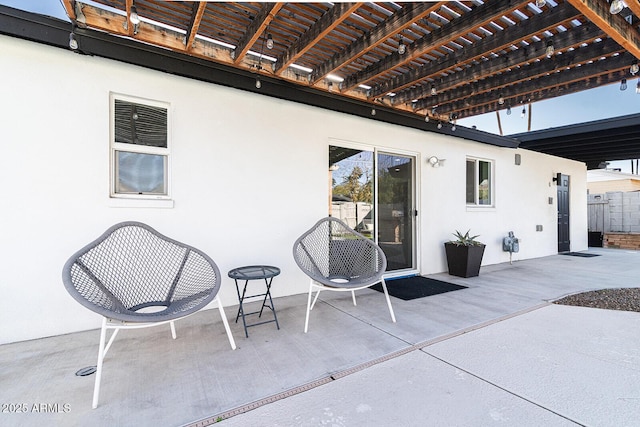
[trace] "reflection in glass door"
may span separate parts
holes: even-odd
[[[388,263],[387,271],[411,270],[416,268],[415,243],[415,157],[388,153],[377,153],[367,150],[329,146],[330,215],[344,221],[352,228],[377,242],[386,254]]]
[[[329,151],[330,204],[329,214],[344,221],[350,227],[370,238],[374,239],[374,205],[373,201],[374,187],[374,152],[370,151],[330,146]]]
[[[393,154],[378,153],[377,158],[377,225],[377,241],[387,257],[387,271],[411,269],[415,268],[414,243],[415,229],[414,184],[414,157]]]

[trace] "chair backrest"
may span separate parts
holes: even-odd
[[[296,240],[293,249],[294,258],[297,264],[308,276],[322,284],[335,287],[355,287],[373,284],[380,280],[386,269],[387,262],[383,251],[372,241],[363,235],[353,230],[342,221],[331,216],[320,220],[309,230]]]
[[[143,321],[138,310],[149,307],[167,307],[150,315],[154,321],[170,320],[195,312],[214,299],[220,287],[220,272],[215,263],[203,252],[162,235],[147,225],[137,222],[124,222],[112,226],[101,236],[77,252],[68,260],[63,269],[63,282],[69,293],[84,306],[106,317],[126,321]]]

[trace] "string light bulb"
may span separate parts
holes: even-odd
[[[523,108],[521,112],[521,118],[524,118],[526,115],[526,108],[524,105]]]
[[[440,129],[442,129],[443,125],[442,126],[442,122],[438,122],[437,128]]]
[[[431,95],[435,96],[436,94],[437,96],[437,90],[435,85],[433,84],[431,87]]]
[[[130,17],[129,19],[132,24],[134,25],[138,25],[140,22],[140,18],[137,12],[137,10],[136,6],[131,6]]]
[[[506,113],[507,115],[511,115],[511,107],[509,106],[507,106]]]
[[[640,79],[639,77],[636,87],[636,94],[640,94]]]
[[[399,39],[398,52],[400,55],[404,55],[406,52],[406,46],[404,43],[402,35],[399,35]]]
[[[499,95],[498,103],[499,105],[503,105],[505,102],[505,100],[502,94]]]
[[[625,91],[627,88],[627,79],[625,78],[624,77],[621,81],[620,87],[620,91]]]
[[[547,58],[549,58],[553,56],[555,51],[553,42],[554,41],[550,40],[547,42],[547,46],[545,51]]]
[[[536,7],[538,7],[540,9],[546,5],[546,0],[536,0],[535,5],[536,3]]]
[[[624,7],[624,3],[620,0],[612,0],[610,4],[610,13],[615,15],[616,14],[620,13],[623,9]]]
[[[78,43],[77,39],[73,30],[72,31],[69,36],[69,48],[73,50],[77,50],[79,46]]]
[[[259,78],[256,78],[255,87],[259,89],[261,88],[261,82]]]
[[[273,49],[274,45],[274,41],[272,36],[273,35],[269,34],[267,36],[266,46],[269,50]]]
[[[638,60],[636,59],[634,59],[630,67],[630,73],[633,75],[637,74],[640,70],[640,66],[638,64]]]

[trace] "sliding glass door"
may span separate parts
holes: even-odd
[[[330,190],[329,211],[332,216],[342,219],[351,227],[378,243],[386,254],[388,263],[387,271],[415,270],[416,264],[415,237],[416,233],[415,220],[415,157],[393,153],[364,149],[329,146],[329,174]]]
[[[388,263],[388,271],[412,269],[415,267],[415,238],[415,221],[414,186],[415,166],[414,157],[383,153],[377,153],[377,176],[377,229],[378,243],[386,254]]]

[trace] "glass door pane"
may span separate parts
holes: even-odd
[[[333,146],[329,146],[329,155],[330,206],[329,212],[333,217],[341,219],[350,227],[368,237],[373,239],[374,221],[373,185],[374,181],[374,151],[369,151]]]
[[[377,153],[377,182],[378,186],[377,201],[378,227],[377,231],[378,243],[387,257],[387,271],[410,269],[415,267],[415,251],[414,247],[415,225],[414,186],[414,157],[391,154]]]

